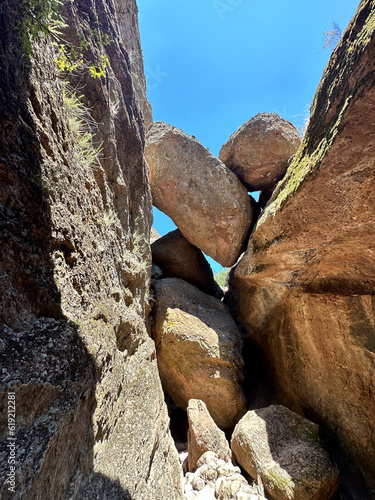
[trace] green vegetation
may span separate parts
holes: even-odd
[[[72,3],[72,0],[22,0],[21,4],[16,6],[15,0],[8,0],[8,7],[11,14],[16,15],[16,8],[21,8],[22,15],[21,20],[17,22],[16,28],[21,39],[23,52],[28,56],[32,56],[33,50],[33,43],[38,42],[42,36],[51,39],[56,52],[55,62],[58,70],[66,75],[78,69],[88,71],[91,77],[96,78],[104,77],[106,73],[106,68],[110,65],[107,54],[101,54],[99,59],[93,61],[88,55],[89,46],[83,34],[76,33],[80,40],[79,46],[75,46],[63,38],[63,29],[69,28],[59,10],[63,4]],[[100,29],[96,28],[90,31],[90,38],[95,41],[96,45],[101,49],[112,42],[108,34],[103,33]]]
[[[226,287],[227,285],[227,272],[224,268],[223,270],[215,274],[214,277],[215,281],[217,282],[220,287]]]
[[[90,127],[96,124],[90,116],[88,110],[84,105],[82,101],[83,96],[77,94],[74,90],[70,89],[68,84],[65,81],[62,88],[62,92],[64,106],[68,114],[68,119],[69,127],[74,139],[74,153],[79,164],[85,168],[98,164],[99,160],[99,156],[102,150],[102,144],[94,145],[94,137]]]

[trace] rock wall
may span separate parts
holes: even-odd
[[[144,155],[144,121],[142,108],[147,114],[142,61],[136,17],[136,0],[80,0],[66,3],[64,15],[67,25],[63,37],[77,46],[85,39],[85,57],[93,63],[105,55],[110,63],[103,78],[91,78],[86,67],[64,77],[58,77],[50,35],[33,42],[33,54],[29,57],[22,39],[25,35],[25,11],[18,1],[4,3],[0,13],[0,117],[0,210],[1,214],[0,333],[1,380],[0,401],[0,477],[5,478],[10,470],[7,401],[10,393],[15,393],[16,412],[15,449],[16,459],[15,492],[10,491],[11,483],[0,483],[0,496],[4,499],[54,499],[131,498],[136,499],[181,498],[179,459],[169,432],[169,422],[157,368],[154,343],[148,336],[145,326],[150,259],[149,236],[151,221],[151,201]],[[100,163],[86,158],[90,151],[72,129],[74,122],[63,96],[66,82],[81,95],[95,144],[101,144]],[[103,44],[102,35],[108,36],[109,43]]]
[[[374,164],[375,150],[375,6],[373,1],[362,1],[355,16],[332,55],[313,101],[310,123],[306,135],[286,176],[279,184],[253,233],[246,253],[232,274],[230,304],[247,331],[252,343],[262,349],[273,385],[282,401],[291,408],[306,414],[325,427],[362,473],[370,487],[375,488],[375,302],[374,298],[375,288]],[[353,496],[349,498],[373,498],[370,493],[365,496]]]

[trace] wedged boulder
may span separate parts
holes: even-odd
[[[231,266],[236,262],[245,245],[252,217],[251,205],[245,188],[234,174],[220,161],[216,158],[199,142],[179,129],[162,122],[155,122],[147,132],[145,153],[150,172],[150,183],[154,205],[170,217],[188,240],[224,267]]]
[[[206,403],[208,411],[219,428],[229,428],[234,426],[245,412],[245,402],[241,387],[243,378],[242,339],[227,306],[217,299],[204,293],[182,280],[175,278],[168,278],[155,282],[156,301],[154,317],[153,333],[156,345],[158,366],[163,386],[176,405],[186,410],[190,399],[200,399]]]
[[[212,295],[220,299],[224,296],[221,288],[214,279],[212,269],[201,251],[184,237],[178,228],[155,241],[151,246],[153,262],[163,270],[163,277],[176,277],[184,280],[193,285],[205,293]]]
[[[202,455],[208,451],[214,452],[218,458],[230,463],[232,454],[224,432],[219,429],[210,415],[204,402],[196,399],[189,400],[187,411],[189,424],[188,437],[188,463],[189,471],[194,471],[197,467],[197,462]]]
[[[375,171],[374,166],[375,148],[375,35],[373,30],[375,15],[375,2],[364,1],[331,57],[313,101],[310,121],[303,143],[285,177],[277,188],[278,194],[267,206],[253,234],[246,253],[232,274],[230,302],[237,317],[251,329],[252,337],[265,355],[272,383],[279,393],[280,402],[293,409],[304,411],[334,434],[345,453],[339,452],[340,459],[347,457],[357,465],[358,479],[363,475],[375,495],[375,380],[374,376],[375,344],[375,208],[374,199]],[[349,492],[347,497],[370,498],[370,492]],[[358,487],[359,480],[350,480],[342,486],[346,488]]]
[[[281,178],[285,175],[290,157],[295,154],[301,142],[301,138],[295,126],[274,113],[259,113],[242,125],[237,131],[232,134],[228,140],[222,147],[219,154],[219,158],[228,168],[234,172],[249,191],[255,191],[268,189],[274,187]]]
[[[232,436],[231,447],[237,461],[254,479],[261,478],[266,491],[273,500],[306,500],[313,499],[326,500],[331,499],[337,490],[339,483],[339,472],[332,466],[328,455],[320,444],[318,426],[297,414],[282,406],[270,406],[270,407],[247,412],[237,425]]]

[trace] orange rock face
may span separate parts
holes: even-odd
[[[162,269],[164,277],[176,277],[182,279],[195,286],[203,292],[221,299],[223,296],[223,291],[214,279],[212,269],[202,253],[198,248],[190,244],[177,228],[157,240],[151,246],[153,262]]]
[[[148,131],[146,145],[146,157],[150,171],[150,182],[154,205],[170,217],[190,243],[196,246],[223,266],[233,266],[245,246],[252,217],[251,205],[246,189],[234,174],[195,139],[176,128],[162,122],[157,122]]]
[[[277,183],[285,174],[288,167],[290,157],[294,155],[301,142],[301,138],[295,126],[274,113],[260,113],[249,120],[236,131],[231,136],[221,149],[219,155],[219,159],[238,176],[242,183],[251,191],[256,191],[274,188]]]
[[[273,375],[273,382],[285,404],[300,412],[306,412],[332,431],[373,489],[375,485],[375,203],[374,191],[375,179],[375,3],[367,1],[361,3],[358,12],[332,55],[313,102],[311,120],[305,138],[287,175],[277,188],[278,192],[258,223],[245,255],[237,267],[232,281],[231,304],[240,318],[250,326],[253,338],[262,348]]]

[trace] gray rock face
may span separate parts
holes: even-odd
[[[143,262],[151,262],[148,241],[152,206],[143,151],[144,143],[142,113],[134,79],[134,69],[129,73],[128,48],[118,37],[121,8],[128,13],[121,18],[122,27],[139,38],[136,26],[123,26],[136,17],[136,4],[133,0],[88,2],[66,2],[64,15],[69,28],[63,37],[76,45],[79,32],[87,41],[86,57],[92,62],[102,53],[107,55],[110,63],[105,77],[94,79],[86,72],[79,74],[79,93],[97,125],[92,127],[98,142],[104,143],[100,163],[88,160],[71,126],[72,118],[66,105],[49,38],[34,45],[33,61],[28,61],[18,38],[17,24],[22,17],[22,2],[5,3],[0,10],[0,25],[9,27],[1,36],[1,60],[7,70],[0,73],[0,241],[2,252],[0,288],[0,366],[0,467],[2,479],[9,471],[7,403],[9,391],[15,392],[17,456],[16,493],[10,492],[3,480],[0,485],[0,497],[5,500],[55,499],[156,499],[162,490],[165,498],[180,499],[182,494],[178,456],[169,432],[169,422],[157,368],[154,343],[148,337],[145,326],[145,294],[149,273]],[[91,34],[102,25],[112,42],[103,48]]]
[[[193,245],[181,234],[180,230],[170,232],[153,243],[151,247],[153,263],[162,269],[164,277],[176,277],[182,279],[195,286],[205,293],[212,295],[220,299],[223,297],[223,291],[214,279],[212,270],[208,262],[201,251]]]
[[[146,145],[146,157],[150,170],[150,182],[154,205],[170,217],[190,243],[196,246],[223,266],[232,266],[237,260],[246,241],[252,217],[251,204],[246,190],[233,173],[196,140],[179,129],[162,122],[155,122],[148,131]]]
[[[251,191],[263,190],[273,188],[286,172],[289,158],[294,155],[301,142],[301,138],[295,126],[274,113],[259,113],[249,120],[230,136],[228,140],[222,147],[219,154],[219,159],[238,176],[242,183]]]
[[[226,305],[214,297],[205,294],[186,282],[176,278],[168,278],[155,282],[156,301],[153,333],[156,345],[158,365],[163,386],[176,405],[186,410],[190,399],[199,399],[204,401],[212,418],[220,428],[229,428],[235,425],[245,412],[245,404],[241,386],[243,376],[242,339]]]
[[[281,406],[271,406],[267,408],[248,412],[237,425],[232,436],[231,447],[237,461],[255,480],[259,475],[269,495],[276,500],[311,499],[327,500],[332,498],[337,490],[339,482],[339,472],[331,465],[328,455],[323,449],[319,440],[319,433],[317,425]]]
[[[217,457],[227,462],[231,462],[231,451],[224,432],[219,429],[211,417],[204,402],[196,399],[189,400],[187,411],[189,424],[188,437],[188,462],[190,471],[194,471],[197,467],[197,463],[199,459],[205,452],[210,451],[215,453]]]

